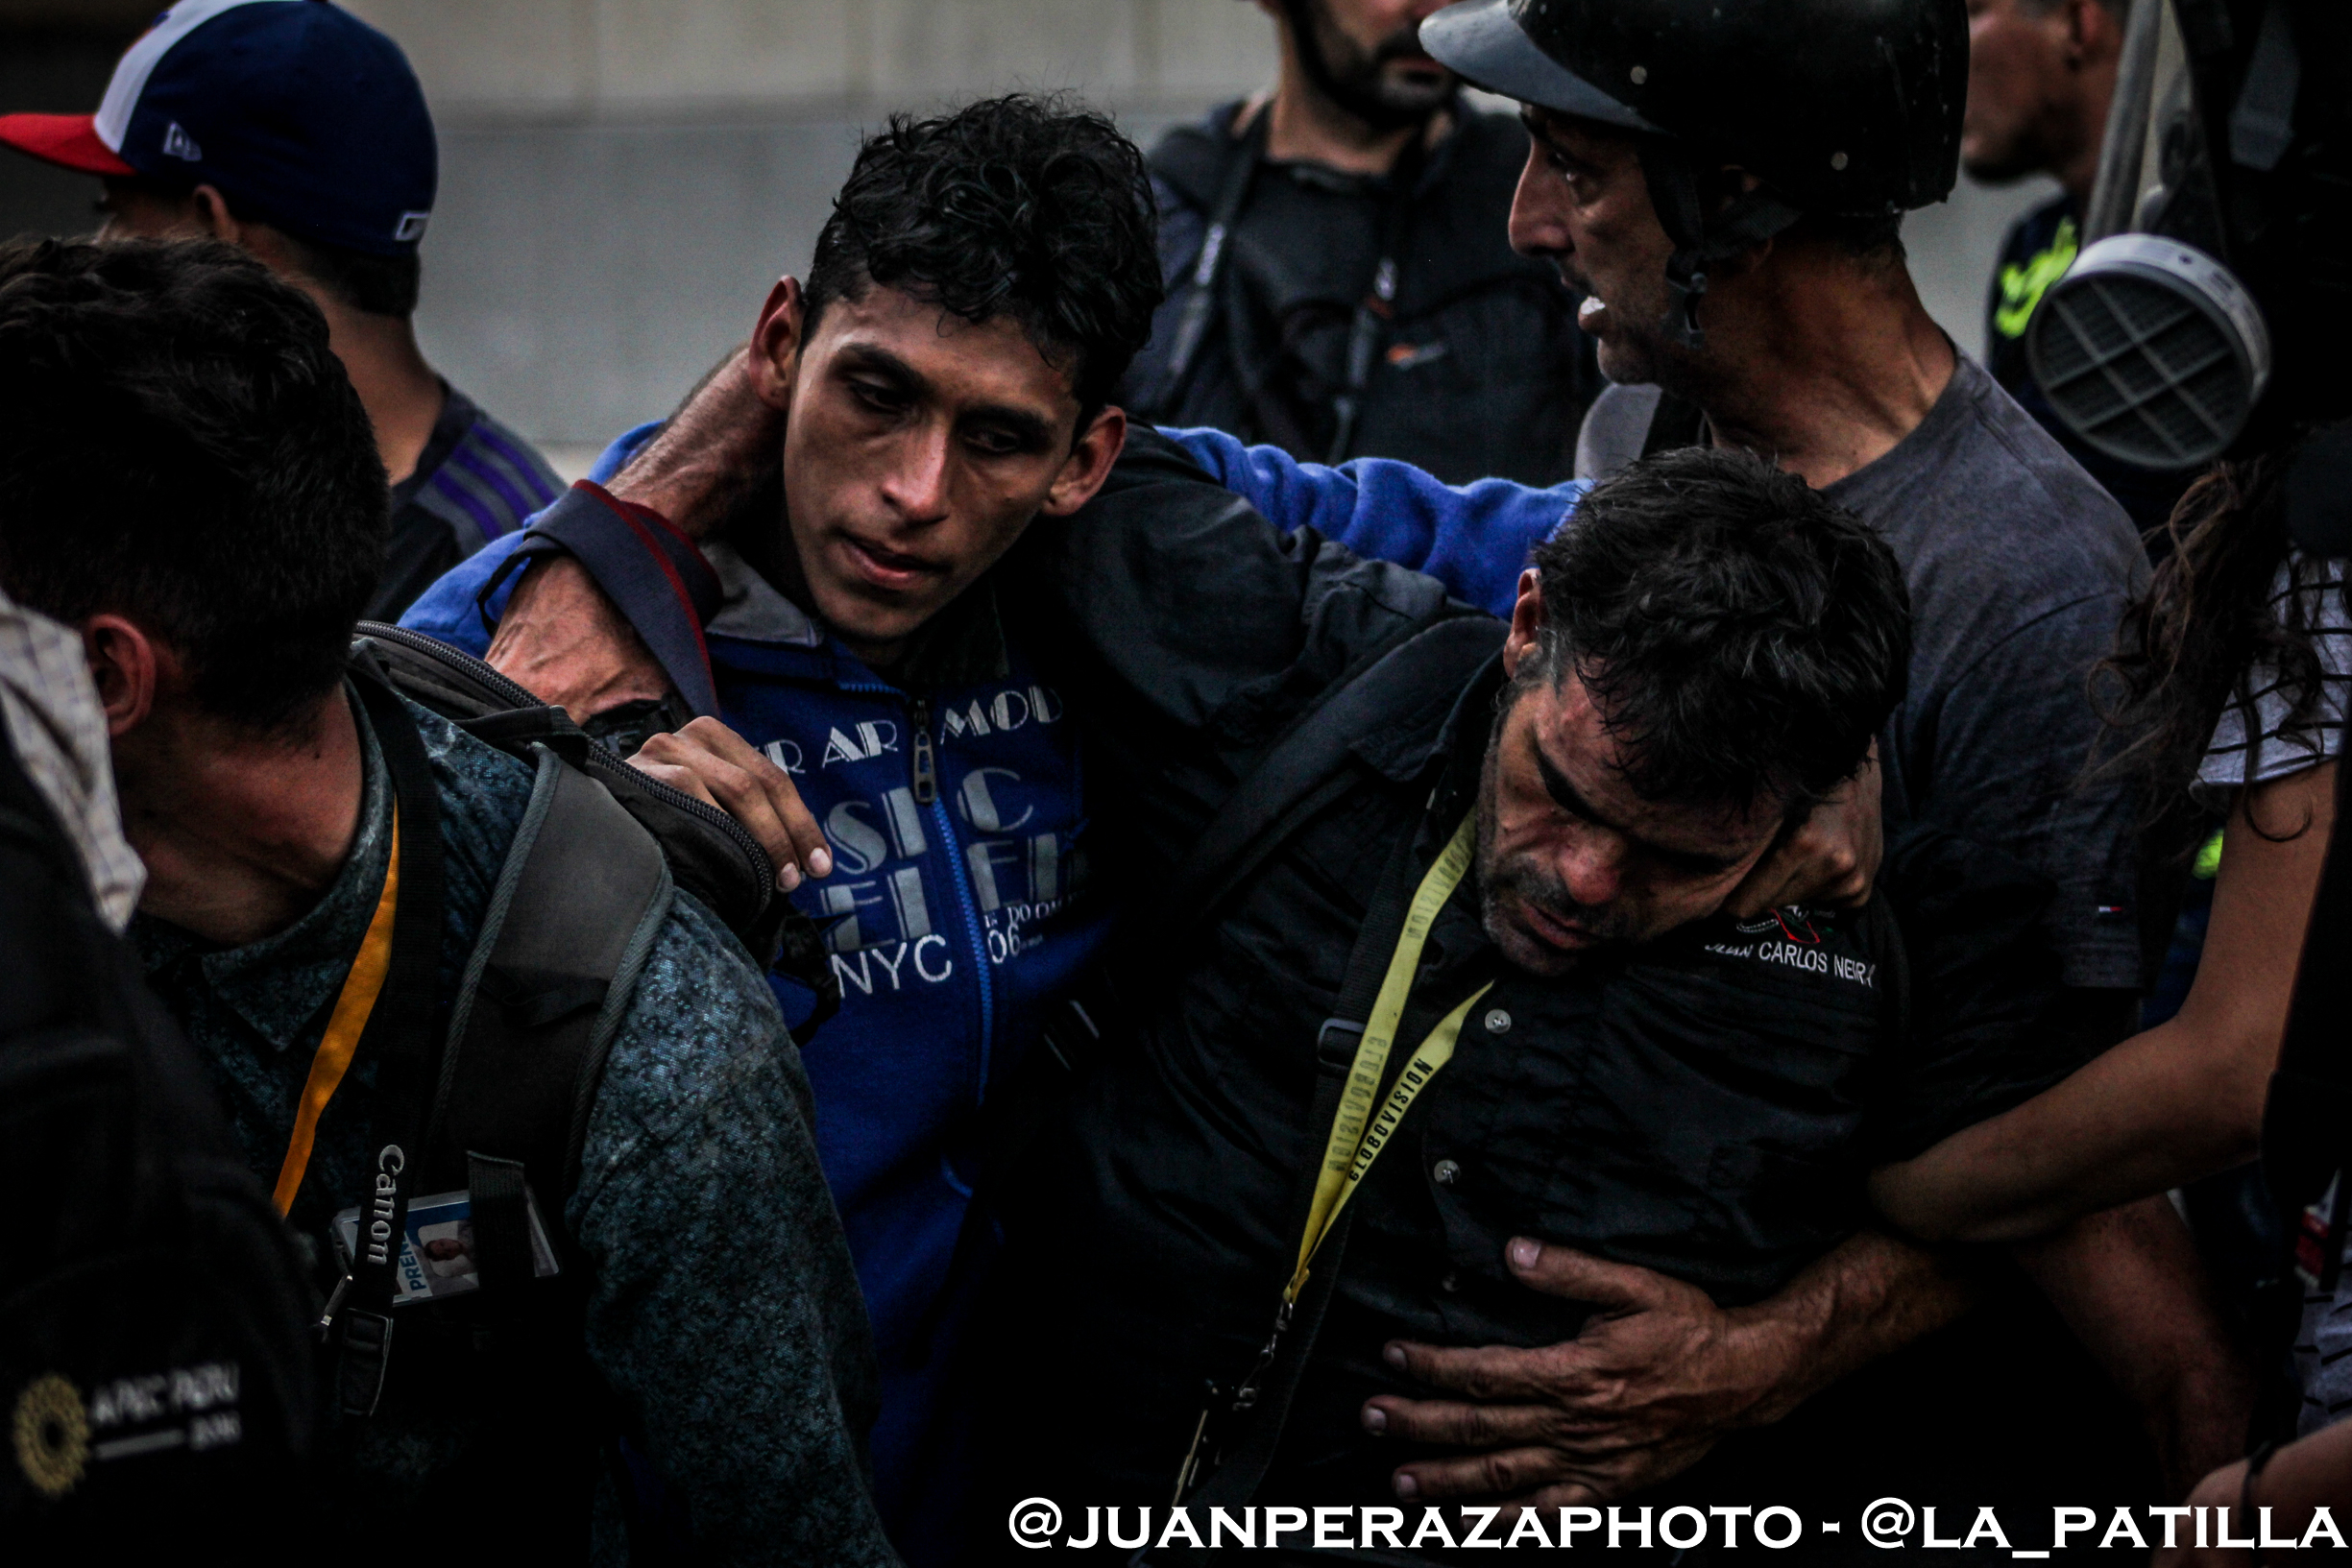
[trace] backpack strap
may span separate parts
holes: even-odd
[[[1360,658],[1245,774],[1187,856],[1151,929],[1144,970],[1164,976],[1170,945],[1198,932],[1216,908],[1300,826],[1357,784],[1357,774],[1346,765],[1354,746],[1442,700],[1450,707],[1467,682],[1499,650],[1507,628],[1490,616],[1465,612],[1409,630]],[[1058,1100],[1124,1036],[1122,1019],[1131,1004],[1110,974],[1138,959],[1133,953],[1099,968],[1050,1014],[1043,1030],[1044,1049],[1031,1051],[995,1098],[982,1159],[983,1181],[995,1182],[1015,1166]]]
[[[1701,445],[1707,437],[1705,417],[1699,405],[1673,393],[1661,391],[1639,455],[1646,458],[1664,451]]]
[[[431,1111],[427,1156],[435,1179],[470,1189],[485,1298],[534,1278],[523,1188],[527,1181],[551,1238],[560,1233],[562,1208],[576,1183],[587,1118],[608,1053],[658,929],[670,911],[675,890],[660,846],[598,783],[542,746],[532,796],[503,868],[459,990]]]
[[[1289,1412],[1341,1273],[1355,1209],[1344,1210],[1319,1250],[1316,1267],[1294,1312],[1279,1325],[1225,1411],[1205,1414],[1200,1435],[1219,1451],[1188,1458],[1178,1480],[1179,1500],[1194,1508],[1243,1508],[1252,1499],[1277,1455]],[[1391,854],[1351,949],[1332,1013],[1319,1027],[1315,1049],[1315,1086],[1306,1122],[1311,1137],[1329,1128],[1340,1108],[1358,1046],[1363,1038],[1414,892],[1412,832],[1407,832]],[[1291,1208],[1297,1231],[1306,1228],[1321,1163],[1320,1150],[1310,1154],[1297,1180]],[[1181,1495],[1201,1471],[1207,1475],[1188,1496]]]
[[[814,923],[777,890],[773,864],[758,841],[728,813],[659,782],[577,727],[561,708],[550,707],[485,663],[436,639],[397,626],[362,621],[354,644],[354,657],[406,697],[449,719],[477,738],[529,762],[546,746],[594,780],[657,841],[680,887],[694,896],[741,940],[762,968],[774,968],[816,995],[816,1010],[794,1033],[803,1045],[840,1003],[840,984]]]
[[[1345,765],[1356,745],[1423,707],[1438,693],[1449,706],[1471,677],[1499,652],[1508,629],[1503,623],[1486,615],[1462,614],[1423,627],[1382,649],[1331,688],[1243,777],[1200,836],[1177,877],[1167,904],[1176,929],[1205,919],[1299,827],[1355,782]]]
[[[586,1523],[600,1454],[610,1459],[626,1422],[587,1358],[584,1325],[594,1273],[565,1223],[568,1201],[577,1186],[587,1122],[607,1059],[676,891],[660,843],[594,779],[540,744],[531,795],[493,888],[477,938],[459,977],[436,1073],[426,1087],[419,1192],[463,1189],[469,1196],[477,1289],[436,1309],[401,1337],[412,1344],[397,1399],[405,1410],[453,1396],[451,1378],[465,1381],[485,1423],[448,1483],[452,1499],[525,1498],[539,1514],[528,1546],[576,1557],[586,1550]],[[541,1279],[539,1258],[552,1253],[557,1273]],[[502,1536],[494,1557],[526,1550]]]

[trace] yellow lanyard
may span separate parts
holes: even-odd
[[[387,869],[377,905],[342,988],[311,1066],[272,1200],[281,1217],[288,1213],[303,1180],[313,1148],[318,1121],[344,1077],[378,996],[390,965],[400,863],[399,812],[395,803]]]
[[[1468,1011],[1492,988],[1491,981],[1446,1015],[1417,1048],[1375,1117],[1371,1111],[1429,933],[1437,915],[1469,871],[1475,852],[1475,814],[1467,815],[1418,888],[1353,1060],[1329,1135],[1295,1271],[1284,1291],[1285,1305],[1296,1302],[1307,1282],[1311,1261],[1420,1091],[1450,1059]]]

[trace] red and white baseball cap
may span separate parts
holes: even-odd
[[[420,85],[396,42],[327,0],[179,0],[124,55],[93,114],[19,113],[0,115],[0,144],[62,167],[100,177],[144,177],[182,188],[201,182],[216,186],[239,212],[317,242],[390,256],[414,250],[428,220],[437,182],[437,145]]]

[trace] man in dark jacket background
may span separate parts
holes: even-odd
[[[1271,94],[1217,108],[1203,122],[1170,131],[1149,156],[1169,297],[1120,391],[1134,416],[1160,424],[1215,426],[1321,463],[1370,454],[1405,460],[1451,481],[1497,475],[1543,486],[1569,476],[1578,422],[1599,383],[1588,341],[1575,329],[1576,298],[1543,265],[1512,253],[1504,228],[1526,152],[1526,133],[1507,116],[1478,110],[1461,96],[1459,79],[1422,52],[1415,28],[1442,0],[1258,0],[1274,22],[1280,73]]]

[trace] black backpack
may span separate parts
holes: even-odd
[[[0,1259],[0,1421],[8,1434],[0,1476],[0,1533],[12,1561],[97,1560],[200,1541],[235,1542],[248,1561],[285,1561],[305,1517],[303,1462],[312,1447],[315,1419],[310,1291],[298,1249],[230,1136],[199,1059],[146,988],[135,956],[97,917],[78,853],[0,731],[0,1182],[13,1218]]]

